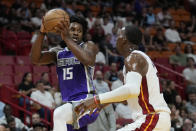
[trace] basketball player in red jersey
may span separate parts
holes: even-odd
[[[78,105],[74,110],[81,116],[90,110],[92,112],[95,108],[99,107],[103,104],[119,102],[122,101],[127,100],[129,106],[132,113],[132,119],[135,121],[118,130],[119,131],[169,131],[171,126],[170,114],[170,110],[167,105],[163,97],[163,94],[160,89],[159,80],[157,76],[157,70],[150,58],[146,54],[142,52],[137,50],[138,46],[141,42],[142,38],[142,34],[138,27],[133,25],[131,26],[127,26],[122,28],[118,36],[117,43],[117,49],[119,52],[125,59],[124,63],[125,65],[123,70],[124,74],[124,85],[112,91],[94,96],[94,97],[86,100]]]

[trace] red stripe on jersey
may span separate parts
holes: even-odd
[[[140,95],[139,93],[138,99],[139,103],[142,108],[143,114],[148,114],[156,111],[154,110],[153,106],[149,103],[149,95],[147,83],[146,77],[143,77],[142,79],[142,83],[140,89]]]
[[[147,131],[152,131],[155,127],[158,122],[159,118],[159,114],[155,114],[155,115],[152,122]]]
[[[146,116],[146,119],[144,123],[143,122],[141,126],[139,127],[141,128],[136,128],[135,131],[152,131],[155,127],[157,123],[159,118],[159,114],[150,114]]]

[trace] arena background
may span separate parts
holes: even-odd
[[[158,70],[158,74],[160,79],[160,83],[166,101],[171,109],[172,129],[176,130],[192,129],[196,129],[196,70],[195,66],[196,58],[196,20],[195,16],[196,8],[196,0],[104,0],[1,0],[0,3],[0,97],[1,105],[0,114],[4,115],[3,112],[4,104],[10,104],[13,116],[18,118],[30,128],[32,125],[32,113],[41,112],[42,122],[48,130],[52,128],[52,114],[55,107],[49,107],[30,98],[30,94],[37,89],[31,89],[35,84],[40,79],[45,81],[45,89],[53,95],[56,103],[56,107],[61,104],[55,65],[41,66],[36,66],[32,64],[29,56],[32,44],[37,36],[41,24],[42,16],[49,10],[55,8],[61,8],[68,12],[70,16],[75,15],[85,17],[88,22],[88,33],[85,39],[95,42],[99,50],[96,61],[95,71],[100,70],[104,75],[104,79],[108,84],[111,90],[114,82],[119,76],[119,72],[123,67],[123,58],[119,56],[116,50],[116,37],[119,29],[130,24],[134,24],[139,26],[143,33],[143,39],[139,49],[145,52],[150,56]],[[63,46],[61,40],[60,36],[49,33],[43,44],[43,50],[48,50],[53,47],[58,46]],[[118,128],[128,123],[132,122],[132,120],[121,117],[117,114],[116,123]],[[27,82],[22,81],[23,77],[25,73],[30,74]],[[30,91],[30,93],[24,93],[23,91]]]

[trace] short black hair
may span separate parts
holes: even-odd
[[[88,27],[88,23],[87,22],[83,17],[75,16],[71,16],[70,19],[70,23],[76,22],[77,23],[81,24],[83,29],[83,40],[86,35]]]
[[[142,33],[140,29],[138,27],[134,25],[129,25],[125,27],[125,35],[128,41],[132,43],[137,45],[141,44],[142,40]]]

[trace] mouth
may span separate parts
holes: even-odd
[[[74,42],[77,42],[78,41],[78,37],[73,36],[72,38]]]

